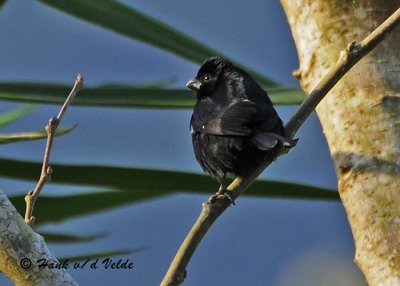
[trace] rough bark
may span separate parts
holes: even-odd
[[[9,277],[16,285],[20,286],[41,285],[45,286],[50,285],[77,285],[72,278],[64,269],[60,269],[48,267],[40,268],[37,260],[44,259],[49,262],[58,263],[57,259],[53,255],[48,249],[42,237],[33,231],[27,224],[8,199],[4,193],[0,190],[0,271]]]
[[[356,247],[355,261],[363,272],[369,285],[400,285],[400,140],[399,136],[400,116],[400,29],[396,28],[377,48],[364,58],[344,76],[319,105],[317,111],[336,169],[339,193],[345,208],[352,231]],[[374,1],[294,0],[281,0],[290,25],[297,49],[300,65],[297,75],[304,90],[308,93],[336,61],[340,53],[350,42],[363,39],[368,34],[400,6],[400,1],[378,0]]]

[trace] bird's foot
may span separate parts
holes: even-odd
[[[213,195],[209,198],[208,202],[212,204],[218,199],[223,198],[227,198],[233,206],[234,204],[235,206],[235,200],[234,202],[232,191],[229,190],[225,188],[221,185],[218,191]]]

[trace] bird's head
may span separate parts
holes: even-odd
[[[232,65],[228,61],[216,56],[215,57],[211,57],[206,60],[202,65],[198,71],[197,76],[193,79],[188,81],[186,85],[189,88],[197,92],[198,95],[205,95],[213,92],[223,75],[224,70],[229,69]]]

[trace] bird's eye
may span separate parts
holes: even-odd
[[[204,81],[206,82],[210,79],[209,76],[205,75],[207,76],[204,76]]]

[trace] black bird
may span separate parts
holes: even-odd
[[[274,157],[283,148],[290,148],[296,145],[297,140],[292,140],[285,137],[285,129],[266,92],[246,72],[235,66],[228,61],[219,57],[209,57],[202,65],[198,71],[196,78],[189,81],[186,86],[196,92],[196,101],[190,123],[194,153],[197,160],[203,169],[212,176],[216,178],[220,184],[220,190],[209,199],[212,203],[219,195],[225,195],[233,202],[230,192],[223,185],[227,173],[239,176],[245,176],[259,163],[267,157]]]

